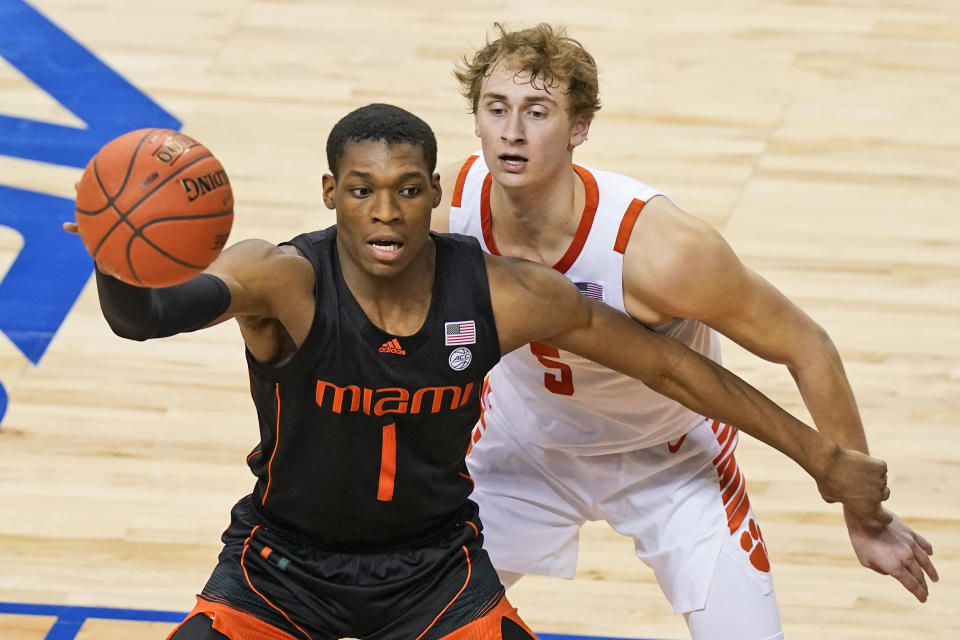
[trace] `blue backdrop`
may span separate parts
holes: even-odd
[[[180,129],[181,123],[27,3],[21,0],[0,0],[0,55],[83,122],[85,127],[74,127],[0,114],[0,155],[80,168],[107,142],[127,131],[149,126]],[[0,224],[16,230],[24,241],[21,249],[0,285],[0,329],[34,366],[39,362],[94,269],[78,238],[61,231],[62,222],[74,219],[73,201],[49,194],[28,191],[4,184],[4,177],[0,174]],[[0,379],[0,425],[6,412],[9,396]]]

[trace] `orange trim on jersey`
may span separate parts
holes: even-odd
[[[264,506],[268,495],[272,479],[272,465],[279,445],[280,427],[280,404],[279,383],[276,383],[276,401],[277,399],[276,412],[277,416],[276,421],[276,425],[275,444],[274,449],[268,462],[267,477],[268,475],[267,484],[261,502]]]
[[[479,156],[475,155],[471,155],[465,162],[460,171],[457,178],[451,202],[451,207],[461,207],[463,189],[470,169]]]
[[[240,564],[246,581],[250,589],[268,605],[282,615],[288,622],[305,636],[308,640],[312,637],[292,620],[286,613],[267,598],[254,587],[248,573],[244,562],[249,543],[253,536],[254,532],[258,529],[260,525],[256,525],[251,531],[248,537],[245,541],[241,555]],[[244,640],[245,636],[241,635],[239,636],[229,636],[233,640]]]
[[[578,226],[573,239],[563,255],[552,268],[562,273],[566,272],[573,264],[579,256],[588,237],[595,217],[599,202],[599,188],[593,175],[587,170],[577,165],[572,165],[573,170],[577,173],[583,183],[585,191],[585,202]],[[492,185],[492,176],[489,172],[484,179],[481,191],[481,225],[483,238],[489,252],[494,255],[501,255],[494,239],[492,227],[492,217],[490,203],[490,193]]]
[[[633,199],[624,214],[617,234],[613,250],[624,255],[633,228],[642,209],[645,205],[645,201],[637,199]]]
[[[263,559],[268,559],[273,550],[268,546],[264,546],[260,553],[261,557],[265,558]]]
[[[246,461],[249,465],[250,460],[256,455],[262,453],[262,449],[257,449],[249,454],[247,458],[246,457]]]
[[[196,604],[185,620],[170,633],[168,640],[181,628],[186,621],[197,615],[205,615],[211,619],[212,628],[225,636],[234,640],[297,640],[296,638],[252,615],[234,608],[225,603],[209,600],[198,596]]]
[[[380,501],[391,501],[393,498],[396,467],[396,428],[394,423],[383,426],[382,437],[381,463],[377,499]]]
[[[493,255],[501,255],[494,240],[492,229],[492,220],[490,202],[490,194],[492,183],[492,176],[489,172],[485,177],[481,190],[481,225],[483,238],[489,252]]]
[[[577,165],[573,165],[573,169],[579,176],[585,188],[585,204],[575,236],[567,250],[553,268],[561,273],[565,273],[573,264],[579,256],[588,237],[595,217],[599,202],[599,190],[595,179],[589,171]]]
[[[475,487],[475,483],[473,479],[468,475],[458,471],[458,475],[470,481],[473,486]]]
[[[440,612],[428,626],[415,640],[419,640],[430,630],[443,614],[463,592],[468,584],[472,573],[472,568],[468,550],[465,546],[460,547],[465,553],[467,565],[467,574],[466,579],[461,588],[453,598]]]

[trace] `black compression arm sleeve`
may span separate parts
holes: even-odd
[[[114,333],[125,338],[142,341],[147,339],[170,336],[177,333],[193,331],[202,328],[224,313],[230,305],[230,290],[220,278],[203,272],[184,283],[170,287],[156,288],[146,288],[129,285],[95,270],[100,304],[103,314]]]

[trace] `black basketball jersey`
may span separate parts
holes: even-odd
[[[345,284],[338,262],[335,227],[299,236],[290,241],[312,262],[316,276],[316,308],[310,333],[292,359],[278,368],[262,364],[247,354],[253,396],[259,416],[261,443],[247,461],[257,480],[252,500],[266,518],[306,534],[314,541],[336,545],[380,547],[416,537],[448,519],[465,504],[473,486],[464,462],[472,429],[480,414],[480,394],[484,377],[501,357],[483,255],[476,240],[464,236],[431,234],[436,247],[435,275],[430,308],[421,329],[412,336],[392,336],[370,322]]]

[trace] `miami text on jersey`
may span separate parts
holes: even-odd
[[[316,389],[316,404],[323,408],[325,399],[329,399],[331,411],[338,414],[345,412],[353,413],[361,410],[364,414],[380,416],[388,413],[408,414],[420,414],[425,407],[424,400],[429,394],[431,398],[430,413],[437,413],[445,409],[454,410],[463,407],[468,401],[474,386],[472,381],[463,386],[424,387],[413,391],[398,387],[390,387],[375,389],[366,388],[355,385],[341,386],[318,379]],[[346,393],[350,394],[349,407],[344,407]],[[450,400],[444,408],[444,398]]]

